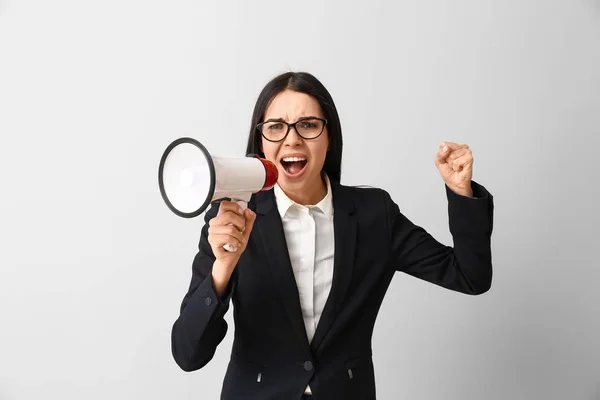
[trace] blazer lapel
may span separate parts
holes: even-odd
[[[257,225],[266,254],[269,260],[269,265],[274,278],[275,285],[278,289],[283,305],[295,332],[302,345],[308,349],[309,345],[302,314],[298,291],[289,256],[282,223],[276,204],[273,190],[257,194],[256,199]]]
[[[354,204],[351,199],[351,195],[344,186],[332,180],[331,184],[334,209],[334,241],[335,245],[334,254],[334,269],[332,286],[321,317],[311,344],[311,350],[315,353],[323,342],[340,310],[351,281],[354,264],[357,224]]]

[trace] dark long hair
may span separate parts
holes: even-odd
[[[270,103],[275,96],[287,89],[309,95],[318,102],[327,120],[327,126],[329,138],[329,146],[324,163],[323,170],[329,178],[339,182],[341,178],[341,167],[343,142],[341,126],[338,113],[331,95],[319,80],[309,73],[303,72],[286,72],[272,79],[262,90],[256,102],[252,118],[246,151],[247,155],[255,154],[264,157],[261,145],[262,137],[256,126],[264,120],[264,115]]]

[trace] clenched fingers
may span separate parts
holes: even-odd
[[[236,203],[231,201],[230,201],[225,200],[221,201],[217,215],[218,216],[222,214],[227,212],[231,212],[239,215],[242,216],[244,215],[244,211],[242,207]]]
[[[446,163],[451,163],[457,158],[463,155],[468,151],[470,152],[469,146],[465,144],[459,144],[452,142],[444,142],[439,145],[439,150],[434,160],[436,166],[440,167],[442,165]]]
[[[449,156],[447,157],[446,162],[447,162],[451,164],[457,159],[462,157],[466,155],[471,155],[472,157],[472,153],[470,149],[463,149],[465,148],[451,152]]]
[[[232,225],[228,225],[224,226],[220,225],[208,227],[209,237],[218,238],[218,241],[227,240],[222,243],[230,243],[233,245],[237,244],[232,242],[234,239],[238,244],[246,242],[246,239],[240,230]]]
[[[235,227],[238,231],[244,232],[246,223],[245,218],[231,211],[225,211],[220,213],[209,221],[209,226],[211,227],[231,225]]]
[[[442,149],[446,146],[447,146],[450,151],[454,151],[462,149],[468,149],[469,147],[468,145],[464,144],[460,144],[452,142],[442,142],[439,147]]]
[[[468,169],[472,167],[473,161],[473,157],[469,149],[467,152],[466,152],[461,156],[454,158],[452,161],[448,161],[454,171],[458,172],[464,169]]]

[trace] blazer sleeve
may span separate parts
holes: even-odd
[[[212,278],[212,268],[215,258],[208,240],[208,223],[218,212],[218,203],[213,203],[205,216],[205,224],[202,230],[199,245],[199,250],[193,261],[191,282],[187,293],[184,297],[180,309],[180,315],[172,326],[171,341],[172,354],[177,364],[185,371],[192,371],[200,369],[208,363],[213,357],[217,347],[225,337],[228,327],[224,317],[229,307],[230,298],[234,292],[237,274],[233,274],[226,290],[221,298],[217,295]]]
[[[458,195],[445,185],[448,202],[449,227],[454,243],[454,248],[441,244],[422,228],[414,224],[400,212],[399,208],[388,195],[386,201],[390,233],[391,255],[396,269],[416,277],[454,291],[475,295],[484,293],[491,287],[492,275],[491,238],[493,227],[493,212],[494,208],[493,197],[484,187],[472,180],[473,198]]]

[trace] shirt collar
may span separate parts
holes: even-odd
[[[294,206],[308,208],[318,208],[330,220],[333,216],[333,205],[330,181],[326,173],[323,178],[325,179],[327,192],[324,198],[318,203],[314,205],[305,206],[298,204],[288,197],[277,183],[274,187],[274,192],[279,213],[282,219],[293,205]]]

